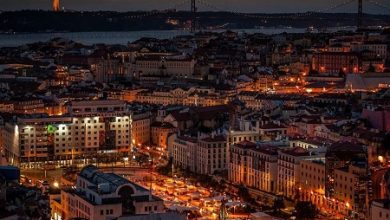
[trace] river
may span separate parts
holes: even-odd
[[[140,31],[118,32],[77,32],[55,33],[34,33],[12,34],[0,34],[0,47],[7,47],[18,46],[30,43],[39,42],[39,41],[44,42],[56,37],[59,37],[68,39],[88,45],[101,43],[108,44],[120,44],[124,45],[144,37],[152,37],[160,39],[168,39],[180,35],[186,35],[191,34],[187,31],[181,30],[160,30],[156,31]],[[233,31],[244,33],[253,33],[276,34],[285,32],[290,33],[302,33],[307,30],[303,28],[263,28],[261,29],[238,29]],[[329,28],[328,31],[331,32],[339,30],[354,30],[351,28],[345,27],[347,28]],[[214,30],[220,32],[225,30]]]

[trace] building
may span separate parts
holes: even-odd
[[[98,153],[121,153],[126,154],[130,151],[131,145],[131,115],[124,114],[121,116],[94,116],[62,117],[42,115],[26,115],[12,119],[6,122],[4,128],[4,144],[6,157],[11,164],[27,163],[30,166],[47,161],[56,161],[60,163],[68,163],[78,158],[86,163],[86,159],[91,159],[97,156]]]
[[[390,219],[390,204],[389,200],[375,200],[371,202],[370,209],[370,215],[369,219],[372,220],[385,220]]]
[[[206,175],[212,175],[217,172],[221,172],[227,170],[227,140],[226,136],[222,135],[216,135],[212,134],[210,137],[202,138],[198,141],[198,150],[197,169],[198,173]]]
[[[381,107],[367,106],[367,107],[363,109],[362,116],[362,117],[366,119],[371,123],[373,127],[382,131],[386,131],[389,132],[390,130],[390,107]]]
[[[313,54],[312,69],[316,71],[321,75],[328,74],[336,76],[341,72],[346,73],[359,73],[360,69],[360,59],[357,53],[351,52],[321,52]]]
[[[144,91],[137,93],[136,97],[136,101],[143,103],[163,105],[165,106],[170,105],[200,106],[210,106],[223,105],[228,102],[228,97],[225,95],[217,92],[213,89],[207,89],[195,88],[185,89],[177,88],[172,90],[168,89],[164,90]]]
[[[198,140],[199,139],[185,136],[179,136],[175,135],[174,140],[171,147],[169,147],[168,152],[169,150],[169,155],[172,157],[174,165],[184,170],[188,170],[195,173],[198,172],[198,163],[197,161],[199,157],[198,156]]]
[[[22,97],[24,98],[19,98],[15,99],[12,101],[14,106],[14,113],[26,114],[30,114],[43,113],[45,112],[43,100],[36,98],[26,98]]]
[[[303,201],[310,201],[314,204],[319,208],[326,207],[325,190],[325,160],[304,160],[300,162],[299,182],[298,186],[299,192],[299,199]]]
[[[126,106],[126,102],[121,100],[92,100],[88,101],[73,101],[69,103],[68,107],[68,111],[70,115],[75,116],[114,116],[126,114],[129,114],[129,111]]]
[[[177,131],[177,127],[176,129],[172,124],[164,122],[155,122],[151,124],[151,142],[153,145],[159,147],[157,148],[167,149],[167,143],[169,135]]]
[[[10,113],[14,111],[14,104],[11,102],[4,101],[0,101],[0,112],[5,112]]]
[[[299,147],[295,147],[293,148],[289,148],[284,150],[280,150],[278,156],[278,175],[277,192],[286,197],[292,199],[296,200],[300,198],[299,189],[300,180],[301,162],[305,160],[323,160],[325,155],[321,152],[325,149],[306,149]]]
[[[366,163],[356,163],[356,162],[351,165],[336,169],[334,172],[334,182],[335,186],[334,188],[333,197],[335,201],[332,200],[332,208],[338,211],[347,215],[351,215],[356,216],[363,215],[363,217],[367,210],[368,198],[368,169]]]
[[[152,77],[169,77],[174,76],[182,78],[191,78],[194,72],[196,62],[194,59],[181,56],[167,56],[152,55],[148,56],[141,56],[136,58],[134,63],[132,67],[133,72],[136,72],[135,77],[139,79],[146,79]]]
[[[390,86],[390,73],[386,72],[381,73],[377,73],[367,72],[368,73],[358,74],[347,74],[345,86],[348,89],[352,91],[374,91],[383,88],[389,88]]]
[[[326,193],[327,197],[332,197],[334,193],[335,181],[334,183],[335,177],[335,173],[334,173],[336,169],[343,168],[350,164],[352,160],[363,160],[367,161],[367,148],[363,145],[349,142],[339,141],[341,142],[336,142],[327,148],[326,155],[325,154],[326,160]]]
[[[235,184],[243,184],[249,187],[257,189],[265,192],[276,193],[277,175],[278,170],[277,166],[278,156],[278,151],[277,147],[265,145],[262,146],[250,141],[242,141],[231,146],[229,152],[230,157],[229,161],[228,180]]]
[[[263,124],[261,125],[257,128],[262,139],[274,140],[279,139],[286,136],[287,134],[287,130],[288,128],[282,125],[278,124],[270,123],[266,123],[268,124]]]
[[[107,83],[111,82],[116,79],[120,76],[120,60],[116,59],[111,59],[109,56],[108,59],[101,59],[94,65],[95,67],[95,72],[94,70],[95,77],[95,81],[101,83]]]
[[[143,112],[145,111],[139,112],[134,112],[133,110],[132,115],[132,132],[132,143],[136,146],[146,144],[150,144],[151,142],[151,112],[149,111]]]
[[[157,197],[152,195],[150,191],[118,175],[111,173],[102,173],[95,167],[90,165],[83,168],[77,176],[77,181],[75,187],[61,190],[61,195],[55,198],[51,202],[52,215],[54,219],[71,219],[78,218],[100,220],[113,219],[126,216],[141,215],[147,215],[164,212],[164,207],[163,200]]]

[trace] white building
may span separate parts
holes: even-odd
[[[84,117],[80,116],[76,117],[53,117],[38,115],[33,115],[15,118],[16,119],[5,123],[4,134],[4,142],[5,154],[11,164],[26,163],[31,163],[49,161],[64,161],[76,159],[80,155],[84,159],[91,159],[99,153],[125,153],[130,152],[131,144],[131,123],[132,125],[131,115],[114,116],[108,117],[98,116]]]
[[[390,201],[388,200],[375,200],[371,202],[370,211],[370,220],[385,220],[390,219]]]
[[[75,187],[69,189],[61,190],[61,195],[51,200],[52,217],[57,220],[77,218],[100,220],[113,219],[124,216],[143,215],[147,215],[159,213],[164,213],[164,207],[163,200],[157,197],[152,195],[150,191],[124,178],[113,173],[102,173],[95,167],[90,165],[83,168],[81,172],[77,176],[77,181]]]
[[[198,140],[195,138],[188,137],[184,136],[174,136],[176,137],[173,142],[172,147],[170,151],[173,152],[169,155],[172,155],[174,165],[181,168],[182,169],[188,169],[192,172],[197,172],[198,146]]]

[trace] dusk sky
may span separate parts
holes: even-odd
[[[264,12],[268,13],[275,12],[300,12],[311,11],[330,7],[333,5],[344,2],[346,0],[201,0],[209,2],[212,5],[224,10],[247,12]],[[81,10],[103,10],[126,11],[139,10],[162,9],[172,8],[172,6],[184,1],[186,0],[61,0],[61,6],[66,9]],[[0,9],[5,11],[9,10],[32,9],[44,9],[46,10],[51,8],[51,0],[0,0]],[[385,10],[369,4],[365,3],[365,13],[385,14],[389,14],[390,10]],[[332,12],[351,12],[356,10],[357,6],[357,0],[356,3],[352,3],[337,10],[333,10]],[[378,2],[390,6],[389,0],[377,0]],[[189,3],[177,8],[183,10],[189,8]],[[199,10],[213,10],[200,5]]]

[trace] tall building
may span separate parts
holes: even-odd
[[[53,11],[58,12],[60,9],[60,0],[53,0],[53,4],[52,8],[53,6]]]

